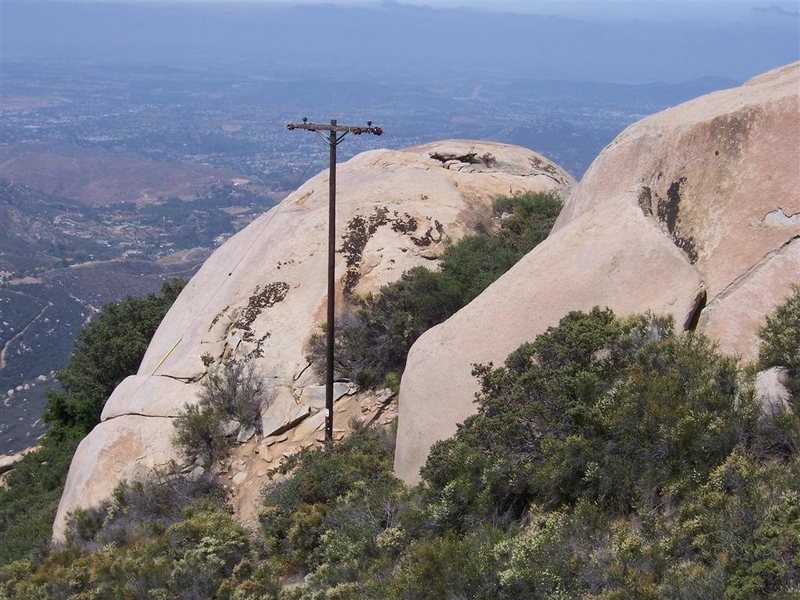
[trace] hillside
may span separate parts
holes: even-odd
[[[3,146],[3,157],[0,163],[0,178],[33,188],[43,193],[73,199],[87,208],[123,203],[142,205],[174,198],[189,200],[204,196],[209,189],[238,181],[246,183],[247,179],[233,171],[199,165],[145,160],[135,155],[99,149],[91,149],[64,144],[42,143],[20,143]]]
[[[130,295],[145,295],[158,290],[166,279],[191,276],[216,246],[274,203],[274,196],[254,186],[229,184],[211,188],[199,180],[193,189],[202,194],[186,201],[175,198],[150,202],[142,205],[118,204],[96,207],[87,206],[74,198],[56,196],[0,178],[0,355],[0,453],[15,452],[31,445],[44,429],[42,414],[46,392],[54,388],[53,373],[66,365],[81,326],[107,302],[119,301]],[[112,181],[91,184],[96,192],[113,188]],[[42,188],[47,178],[38,178],[32,166],[31,175]],[[81,162],[71,167],[86,176]]]

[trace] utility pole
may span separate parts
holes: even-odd
[[[327,332],[326,393],[325,424],[325,447],[331,449],[333,441],[333,411],[334,353],[335,287],[335,257],[336,243],[335,224],[336,180],[336,148],[348,133],[359,135],[366,133],[380,136],[384,131],[379,127],[374,127],[369,120],[366,126],[348,126],[338,125],[335,119],[331,120],[329,125],[309,123],[307,118],[303,118],[301,123],[289,123],[286,128],[290,131],[301,129],[317,133],[328,144],[330,156],[329,183],[329,213],[328,246],[327,303]],[[327,136],[320,132],[328,132]]]

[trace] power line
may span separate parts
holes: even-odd
[[[382,128],[373,126],[372,121],[367,121],[367,126],[354,126],[338,125],[336,120],[332,119],[329,124],[309,123],[307,118],[303,118],[301,123],[289,123],[286,128],[290,131],[297,129],[305,130],[316,133],[328,144],[330,156],[329,187],[328,267],[327,282],[327,320],[326,329],[327,341],[326,366],[325,448],[331,448],[333,441],[333,391],[334,369],[334,329],[335,307],[335,249],[336,245],[335,224],[336,180],[336,148],[349,132],[355,135],[370,134],[380,136],[383,132]],[[327,136],[321,132],[328,132]]]

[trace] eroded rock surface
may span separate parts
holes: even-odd
[[[126,379],[116,390],[103,412],[103,422],[81,443],[72,464],[54,528],[54,539],[63,538],[65,517],[74,508],[96,505],[123,479],[132,477],[176,457],[171,445],[173,416],[195,398],[205,372],[230,358],[251,357],[274,393],[274,400],[261,419],[265,437],[298,430],[307,419],[320,419],[319,377],[305,359],[307,342],[325,320],[326,287],[328,174],[323,171],[216,250],[183,291],[154,336],[137,375]],[[481,226],[491,228],[491,203],[496,196],[521,192],[550,190],[565,194],[574,182],[568,174],[531,150],[502,144],[450,140],[398,151],[380,150],[364,153],[339,166],[337,173],[338,307],[344,310],[350,298],[377,290],[414,266],[435,267],[445,247]],[[317,427],[312,427],[305,443],[319,443]],[[344,403],[353,391],[338,389],[339,403]],[[247,514],[249,509],[237,500],[237,512]],[[241,447],[258,446],[252,439]],[[309,421],[304,430],[318,423]]]
[[[750,360],[757,354],[757,331],[764,319],[791,291],[791,284],[800,282],[800,62],[755,78],[741,87],[707,95],[640,121],[627,129],[599,155],[570,197],[549,238],[474,301],[443,324],[424,334],[411,349],[400,392],[400,415],[395,470],[405,481],[414,482],[433,442],[452,435],[458,423],[473,412],[477,383],[470,375],[472,363],[501,363],[509,352],[556,323],[570,310],[607,306],[620,314],[648,311],[672,314],[678,326],[703,331],[719,342],[722,349]]]

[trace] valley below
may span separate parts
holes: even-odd
[[[37,164],[45,165],[52,155],[46,154],[25,168],[6,169],[0,164],[0,454],[10,454],[31,446],[46,430],[42,417],[49,391],[57,387],[56,372],[67,363],[81,328],[107,303],[159,291],[164,281],[174,278],[189,279],[214,248],[275,203],[280,196],[243,178],[195,177],[200,169],[170,168],[168,187],[150,186],[146,171],[127,195],[142,195],[139,190],[183,190],[183,197],[160,195],[147,201],[122,201],[97,205],[45,192],[58,190],[58,181],[83,181],[81,186],[70,191],[91,190],[95,198],[103,196],[103,188],[119,195],[112,182],[93,181],[85,163],[78,161],[55,177],[36,179]],[[39,189],[8,181],[7,176],[24,179]],[[136,181],[135,168],[127,181]],[[176,173],[182,173],[183,183],[178,182]]]

